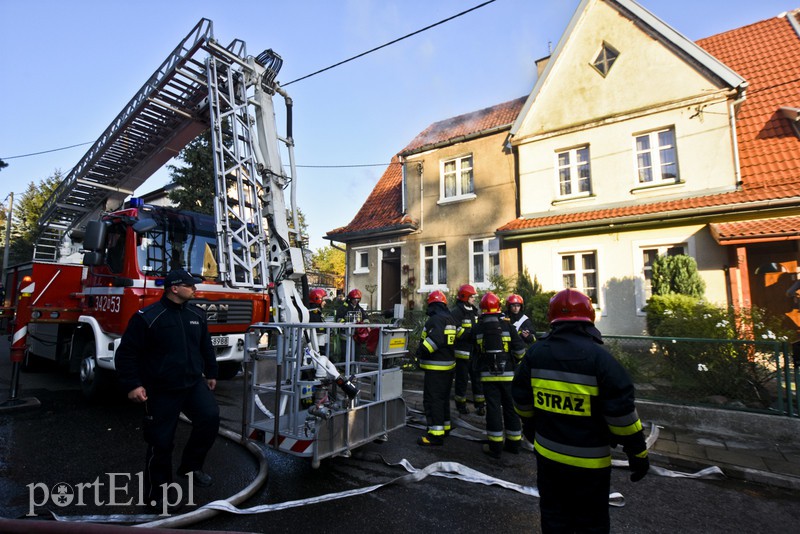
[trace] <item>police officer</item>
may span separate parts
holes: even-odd
[[[473,400],[478,415],[485,416],[485,400],[479,375],[473,353],[474,353],[473,327],[477,323],[478,315],[478,310],[475,305],[476,291],[472,285],[464,284],[458,288],[456,304],[451,310],[457,329],[454,351],[456,360],[455,375],[454,397],[456,408],[460,414],[469,414],[466,395],[467,385],[471,380]]]
[[[595,311],[589,297],[573,289],[564,289],[550,300],[547,317],[552,330],[531,347],[517,370],[513,383],[513,396],[515,408],[522,418],[525,435],[534,445],[537,462],[537,482],[539,490],[542,532],[609,532],[608,496],[610,487],[611,462],[610,445],[622,444],[629,461],[632,481],[636,482],[645,476],[649,468],[645,439],[634,401],[634,387],[626,371],[602,345],[601,333],[594,327]]]
[[[219,428],[219,409],[213,394],[216,384],[218,366],[207,325],[205,312],[188,301],[195,297],[195,284],[202,281],[181,268],[169,272],[164,281],[164,294],[159,301],[140,310],[131,317],[116,353],[116,366],[120,383],[130,400],[144,404],[145,411],[144,438],[147,444],[144,484],[149,506],[161,510],[166,484],[172,481],[172,454],[175,434],[180,413],[185,413],[192,423],[192,430],[183,452],[181,462],[177,471],[179,475],[190,475],[194,485],[203,487],[212,485],[212,477],[202,471],[206,456],[213,444]]]
[[[511,393],[511,386],[517,361],[523,357],[526,346],[511,323],[501,312],[501,304],[499,298],[489,291],[482,298],[480,304],[481,314],[473,332],[477,346],[478,368],[487,404],[486,419],[486,430],[489,443],[483,446],[483,452],[495,458],[500,458],[503,450],[516,454],[520,452],[522,433],[520,420],[514,409]]]
[[[520,336],[527,344],[531,344],[535,341],[534,330],[532,323],[528,317],[523,311],[524,301],[520,295],[516,294],[511,294],[506,301],[506,312],[507,316],[517,330]]]
[[[422,338],[417,351],[420,366],[424,371],[423,402],[427,425],[427,433],[419,438],[417,443],[421,446],[443,446],[445,436],[451,429],[449,396],[453,379],[453,371],[456,365],[453,349],[456,335],[455,323],[447,305],[446,295],[437,289],[428,296],[427,318],[422,334]]]

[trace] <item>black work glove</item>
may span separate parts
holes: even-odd
[[[646,475],[650,467],[650,463],[647,455],[647,451],[644,451],[644,457],[639,457],[631,453],[627,453],[629,464],[629,468],[631,472],[630,479],[633,482],[638,482]]]

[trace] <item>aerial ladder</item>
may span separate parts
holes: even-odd
[[[214,223],[217,281],[232,291],[269,292],[273,317],[251,324],[244,335],[245,391],[242,435],[258,436],[277,449],[311,459],[316,467],[322,458],[349,454],[350,449],[387,436],[388,432],[405,425],[400,358],[407,354],[407,330],[383,324],[311,323],[304,303],[304,260],[296,206],[296,170],[292,132],[292,100],[276,80],[283,60],[270,49],[254,56],[248,54],[245,43],[237,39],[224,47],[214,39],[212,21],[202,18],[119,114],[45,203],[34,255],[36,261],[58,262],[66,238],[86,238],[84,265],[99,265],[104,257],[86,242],[98,241],[109,213],[124,208],[124,201],[156,171],[201,133],[210,129],[215,174]],[[287,125],[284,137],[278,134],[273,98],[277,94],[285,100]],[[377,344],[369,350],[353,341],[358,328],[378,329]],[[335,357],[321,349],[320,337],[345,337],[344,349]],[[114,285],[127,286],[139,283],[116,278]],[[120,217],[138,217],[138,212],[127,209]],[[141,235],[145,228],[139,220],[132,228]],[[288,154],[288,166],[282,163],[282,153]]]

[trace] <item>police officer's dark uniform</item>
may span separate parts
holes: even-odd
[[[611,460],[610,445],[622,444],[627,455],[634,483],[645,476],[650,466],[641,423],[635,408],[633,384],[625,370],[602,345],[601,333],[593,326],[595,314],[590,299],[578,291],[567,289],[558,293],[551,299],[548,312],[551,331],[531,347],[517,370],[513,383],[513,395],[515,408],[522,418],[525,437],[533,443],[537,459],[537,481],[540,497],[542,532],[609,532],[608,496],[610,487]]]
[[[205,311],[187,301],[194,296],[194,284],[201,280],[179,268],[168,273],[164,283],[164,295],[160,301],[144,308],[132,316],[116,353],[116,366],[120,384],[131,400],[144,403],[146,416],[143,430],[147,448],[144,482],[148,502],[155,507],[161,506],[162,485],[172,481],[172,455],[175,433],[180,413],[184,413],[192,422],[192,431],[183,452],[178,474],[191,474],[194,485],[205,486],[212,484],[211,477],[202,471],[206,455],[213,444],[219,428],[219,408],[212,392],[216,384],[218,366],[207,325]]]
[[[456,365],[453,350],[456,333],[456,329],[452,315],[448,309],[445,294],[438,290],[431,293],[428,298],[427,320],[422,333],[422,338],[417,350],[420,366],[424,371],[423,402],[427,425],[427,434],[417,439],[420,446],[434,446],[443,445],[444,438],[451,428],[449,396],[453,378],[453,371]]]
[[[477,346],[478,367],[486,401],[486,430],[489,443],[483,447],[483,451],[493,457],[499,458],[503,450],[516,454],[521,450],[522,428],[520,420],[514,409],[511,391],[511,386],[517,361],[523,357],[526,346],[511,323],[501,312],[499,298],[490,291],[482,297],[480,307],[482,312],[474,329],[474,335]]]
[[[535,342],[535,330],[529,317],[524,313],[523,309],[524,301],[520,295],[516,294],[511,294],[506,301],[506,315],[517,330],[522,340],[528,344]]]
[[[451,310],[457,329],[454,351],[456,362],[454,381],[454,399],[457,410],[462,414],[469,414],[466,395],[468,383],[471,382],[473,399],[478,415],[485,415],[485,400],[474,354],[473,328],[477,321],[479,313],[477,307],[470,301],[476,294],[474,287],[468,284],[463,284],[458,291],[456,304]]]

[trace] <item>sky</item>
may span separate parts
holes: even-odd
[[[235,38],[246,42],[249,55],[271,48],[283,57],[283,67],[277,78],[293,99],[298,206],[305,215],[313,251],[331,243],[322,237],[331,230],[349,224],[394,155],[431,123],[528,95],[535,84],[535,62],[555,48],[580,0],[498,0],[429,30],[305,80],[292,81],[482,4],[485,0],[190,0],[0,0],[0,157],[10,166],[0,171],[0,202],[12,192],[17,199],[32,182],[37,184],[58,170],[66,176],[179,42],[203,17],[212,20],[215,39],[226,45]],[[752,23],[800,7],[800,0],[639,0],[641,5],[693,41]],[[163,168],[133,194],[140,195],[168,184],[170,174]],[[275,108],[284,108],[280,97]]]

